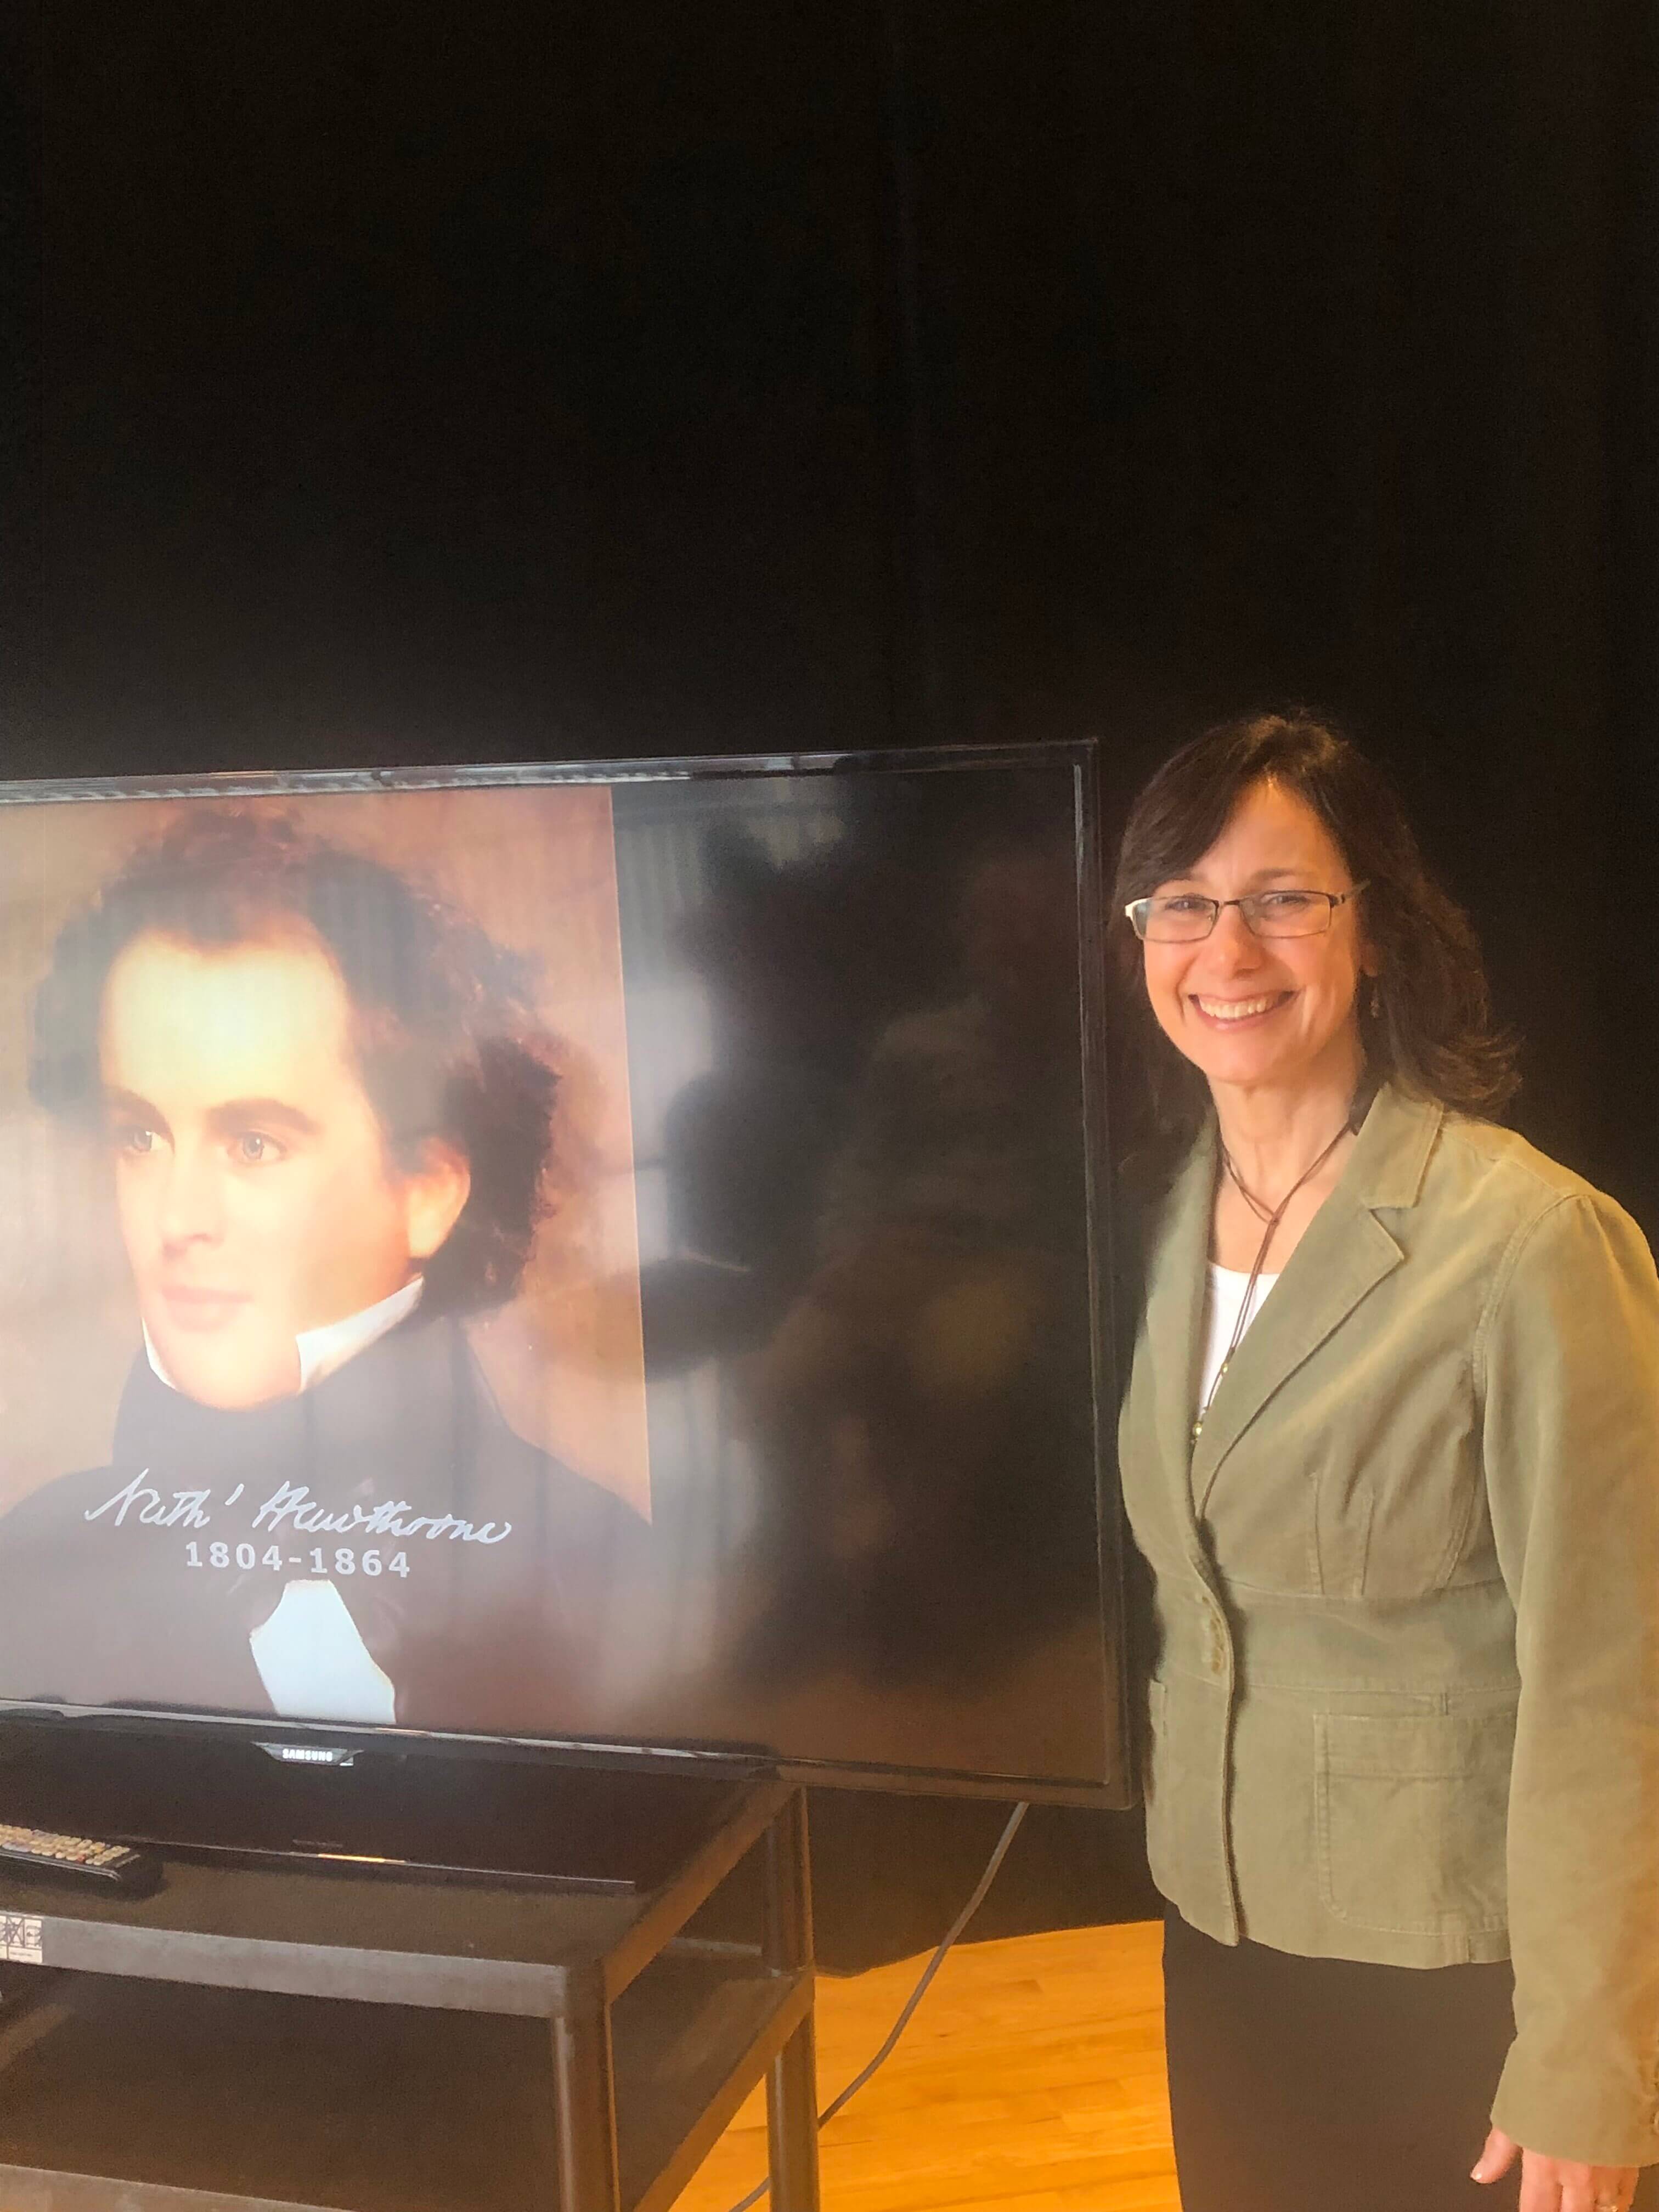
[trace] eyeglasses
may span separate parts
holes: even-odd
[[[1159,943],[1197,942],[1211,935],[1224,908],[1236,906],[1252,934],[1263,939],[1306,938],[1328,932],[1335,912],[1369,886],[1363,882],[1340,894],[1299,889],[1273,889],[1220,902],[1195,893],[1147,897],[1128,902],[1124,910],[1139,939]]]

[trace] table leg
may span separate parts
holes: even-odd
[[[601,1981],[595,1973],[590,1988],[582,1988],[567,2014],[550,2021],[555,2094],[559,2212],[620,2212],[620,2202],[609,2020]]]
[[[768,2079],[768,2120],[771,2212],[819,2212],[815,2034],[811,2011],[773,2063]],[[765,1962],[776,1971],[812,1972],[813,1947],[805,1800],[798,1790],[767,1832]]]
[[[773,2063],[768,2079],[768,2110],[770,2202],[775,2212],[817,2212],[820,2204],[817,2149],[815,2042],[812,2020],[808,2015]]]

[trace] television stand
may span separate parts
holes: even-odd
[[[416,1880],[327,1863],[305,1869],[175,1860],[155,1897],[118,1900],[0,1877],[0,1995],[27,1983],[0,2014],[0,2203],[49,2212],[665,2212],[754,2083],[767,2078],[772,2198],[777,2212],[818,2212],[811,1912],[804,1796],[769,1778],[738,1786],[726,1818],[654,1889],[581,1891]],[[763,1854],[763,1923],[750,1943],[706,1942],[684,1932],[692,1914],[752,1849]]]
[[[355,1752],[349,1766],[278,1763],[259,1743],[237,1738],[216,1742],[201,1729],[172,1734],[18,1724],[0,1735],[0,1817],[45,1829],[142,1845],[168,1857],[222,1854],[304,1863],[331,1856],[397,1869],[591,1888],[649,1889],[659,1887],[728,1813],[744,1784],[730,1769],[671,1775],[635,1768],[486,1754],[458,1744],[444,1753],[380,1744]]]

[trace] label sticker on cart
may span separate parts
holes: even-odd
[[[43,1923],[40,1917],[0,1912],[0,1960],[10,1963],[39,1965],[43,1963],[42,1934]]]

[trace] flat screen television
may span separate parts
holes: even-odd
[[[319,1759],[417,1749],[732,1774],[759,1764],[835,1780],[1128,1802],[1110,1347],[1099,823],[1090,746],[15,785],[0,787],[0,1718],[6,1734],[131,1764],[136,1745],[276,1747]]]

